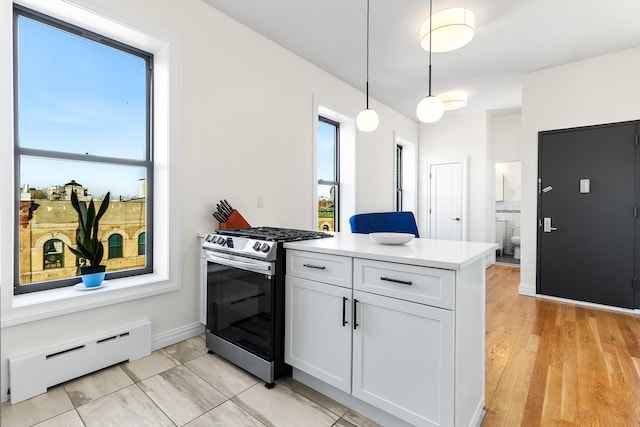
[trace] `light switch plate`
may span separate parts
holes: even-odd
[[[590,193],[590,179],[580,179],[580,193],[587,194],[585,193]]]

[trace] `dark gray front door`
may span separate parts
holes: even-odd
[[[635,210],[637,171],[637,149],[635,145],[638,122],[623,123],[557,131],[541,132],[539,136],[538,262],[537,281],[537,292],[541,294],[634,309],[634,281],[636,266]]]

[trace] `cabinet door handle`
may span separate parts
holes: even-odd
[[[385,281],[402,284],[407,285],[412,285],[412,282],[410,281],[405,281],[391,278],[385,277],[381,277],[380,280]]]
[[[358,301],[359,300],[355,299],[353,301],[353,329],[356,330],[359,325],[357,322],[357,305]]]
[[[314,269],[325,270],[326,268],[326,266],[319,266],[311,264],[303,264],[304,267],[312,268]]]
[[[343,327],[348,324],[347,320],[346,319],[346,304],[349,298],[343,297],[342,312],[342,325]]]

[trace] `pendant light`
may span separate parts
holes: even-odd
[[[416,113],[419,120],[423,123],[432,123],[437,121],[443,116],[444,108],[441,100],[436,97],[432,96],[431,89],[432,65],[431,61],[432,51],[430,46],[429,50],[428,87],[428,96],[422,99],[417,106]],[[432,15],[432,0],[430,0],[430,18]],[[432,27],[432,19],[429,19],[430,25]],[[431,37],[429,39],[429,45],[431,45]]]
[[[436,96],[443,104],[444,111],[450,111],[459,109],[465,107],[467,103],[468,99],[468,95],[465,91],[458,90],[442,93]]]
[[[453,8],[443,10],[432,15],[430,15],[429,19],[424,21],[420,30],[420,42],[423,49],[432,51],[438,53],[452,51],[462,47],[471,41],[474,36],[475,28],[475,17],[471,10],[464,8]]]
[[[356,118],[356,124],[358,129],[363,132],[369,132],[373,131],[378,127],[379,121],[378,114],[373,110],[369,109],[369,0],[367,0],[367,17],[366,26],[367,30],[366,43],[366,108],[359,113]]]

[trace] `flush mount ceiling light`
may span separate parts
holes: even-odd
[[[378,127],[379,121],[378,114],[373,110],[369,109],[369,0],[367,0],[367,12],[366,27],[367,31],[366,40],[366,108],[359,113],[356,118],[356,124],[358,129],[363,132],[369,132],[373,131]]]
[[[474,14],[468,9],[464,8],[453,8],[443,10],[434,14],[430,13],[430,17],[425,20],[422,25],[420,31],[420,41],[423,49],[439,53],[453,51],[465,45],[471,41],[474,36],[475,22]]]
[[[442,117],[444,110],[441,100],[431,95],[431,68],[432,70],[431,57],[432,51],[429,45],[429,57],[428,80],[428,96],[422,99],[417,106],[416,113],[419,120],[424,123],[432,123],[437,121]],[[430,0],[430,17],[432,13],[432,0]],[[430,25],[433,20],[429,20]],[[431,43],[431,38],[429,38],[429,43]]]
[[[458,90],[460,91],[452,91],[444,93],[437,95],[437,97],[442,103],[445,111],[450,111],[462,108],[466,106],[468,100],[468,96],[466,92]]]

